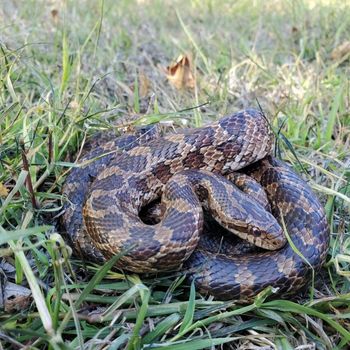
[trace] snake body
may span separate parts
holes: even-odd
[[[103,261],[121,252],[129,250],[118,262],[118,267],[139,273],[172,270],[183,265],[200,290],[222,299],[250,299],[268,285],[278,288],[280,293],[294,291],[306,284],[310,270],[319,268],[325,260],[328,246],[329,230],[323,208],[309,186],[285,164],[270,157],[273,141],[268,122],[259,111],[248,109],[221,119],[213,124],[188,132],[173,134],[151,140],[145,137],[127,136],[99,144],[84,156],[82,162],[100,157],[91,163],[73,170],[67,178],[63,191],[68,199],[63,220],[65,228],[77,250],[90,259]],[[236,256],[223,252],[217,243],[214,249],[207,249],[201,242],[203,227],[203,208],[230,232],[260,247],[268,250]],[[273,214],[268,213],[255,199],[236,188],[232,183],[233,172],[243,168],[265,191]],[[148,225],[140,219],[140,210],[162,196],[163,215],[159,222],[153,225]],[[298,252],[293,251],[277,221],[286,229]]]

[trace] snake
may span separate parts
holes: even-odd
[[[224,300],[231,299],[249,301],[266,288],[271,286],[276,295],[284,296],[295,292],[308,284],[313,272],[317,271],[326,260],[330,233],[324,208],[308,184],[286,163],[273,157],[274,137],[269,121],[261,111],[250,108],[231,114],[203,127],[183,130],[161,136],[157,135],[156,128],[142,128],[136,133],[123,135],[119,137],[98,135],[91,144],[86,146],[78,167],[73,168],[63,185],[64,211],[62,219],[63,227],[75,251],[87,260],[102,263],[120,254],[115,267],[134,273],[159,273],[169,271],[182,271],[194,284],[199,292]],[[152,212],[152,206],[158,214],[153,223],[142,217]]]

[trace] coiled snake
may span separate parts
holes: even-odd
[[[63,218],[65,229],[77,250],[90,260],[103,261],[132,247],[130,251],[118,261],[118,267],[139,273],[172,270],[183,267],[200,291],[209,293],[218,298],[248,300],[267,286],[277,287],[280,294],[295,291],[306,284],[311,269],[318,269],[326,258],[329,238],[329,230],[323,208],[309,186],[284,163],[271,157],[273,138],[267,121],[259,111],[248,109],[224,118],[205,127],[148,140],[147,132],[140,135],[127,135],[117,139],[97,141],[81,161],[86,165],[74,169],[67,178],[63,191],[68,199]],[[152,226],[139,217],[143,209],[161,197],[163,203],[159,205],[161,216]],[[221,229],[214,225],[218,238],[214,232],[203,234],[204,213],[208,213],[227,230],[220,235]],[[248,241],[248,248],[243,253],[234,249],[234,235]],[[283,230],[283,224],[298,253],[287,243]],[[247,176],[233,174],[242,168],[253,180],[245,181]],[[268,203],[261,205],[264,201],[261,187],[266,192]],[[233,185],[232,181],[242,189],[247,188],[247,195]],[[258,252],[250,248],[251,244],[258,246]],[[271,214],[262,207],[271,207]]]

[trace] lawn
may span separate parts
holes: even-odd
[[[31,289],[31,298],[16,299],[12,310],[1,310],[5,303],[0,299],[0,349],[205,349],[345,349],[350,343],[350,98],[350,3],[346,1],[253,1],[243,0],[163,1],[159,0],[39,1],[0,0],[0,142],[0,296],[9,282]],[[262,108],[270,120],[277,136],[276,149],[278,154],[306,179],[324,205],[331,228],[331,242],[326,264],[310,283],[309,289],[286,300],[271,298],[269,289],[249,304],[218,300],[198,294],[178,272],[144,277],[111,270],[115,259],[102,267],[81,260],[71,252],[58,223],[62,210],[62,185],[86,139],[97,132],[110,130],[121,133],[137,124],[160,123],[164,132],[181,126],[197,127],[246,107]],[[179,85],[174,62],[181,54],[185,76]]]

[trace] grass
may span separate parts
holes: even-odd
[[[205,348],[252,349],[346,349],[350,341],[350,221],[350,113],[349,55],[331,59],[331,52],[350,37],[350,6],[344,1],[246,1],[227,2],[220,0],[162,2],[158,1],[53,1],[49,3],[30,0],[23,2],[5,0],[1,9],[0,65],[0,185],[2,205],[0,211],[0,268],[6,272],[9,281],[29,287],[33,297],[31,303],[13,313],[0,312],[0,349],[201,349]],[[290,300],[269,300],[270,289],[249,305],[239,305],[233,301],[225,302],[202,296],[179,275],[173,274],[143,278],[111,271],[115,258],[102,267],[80,261],[74,257],[62,238],[57,222],[62,206],[60,191],[66,175],[86,137],[98,131],[112,129],[120,131],[122,126],[132,124],[140,117],[145,124],[160,120],[164,128],[181,125],[198,126],[239,109],[259,104],[271,119],[275,130],[281,129],[278,145],[280,155],[302,173],[324,203],[331,228],[331,244],[326,265],[316,277],[312,293],[297,295]],[[179,91],[168,83],[162,70],[181,53],[192,54],[197,86],[192,91]],[[29,191],[28,177],[32,182],[33,192]],[[5,270],[9,265],[15,267],[15,271]]]

